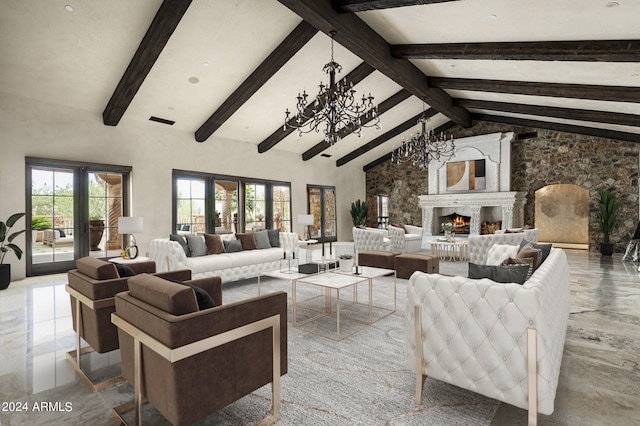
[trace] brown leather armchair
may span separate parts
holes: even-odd
[[[287,293],[278,292],[223,305],[220,277],[201,278],[190,283],[207,290],[217,306],[200,310],[192,288],[144,274],[129,279],[129,291],[116,295],[116,311],[111,320],[118,326],[123,376],[134,385],[135,396],[136,421],[139,425],[143,398],[147,400],[168,420],[175,425],[191,424],[220,409],[267,384],[272,383],[272,411],[265,421],[270,424],[280,417],[280,376],[287,373]],[[114,415],[124,424],[124,412],[131,409],[131,403],[114,408]]]
[[[94,351],[100,353],[110,352],[119,348],[117,329],[111,322],[110,316],[115,310],[114,295],[128,289],[127,282],[128,276],[120,276],[116,264],[92,257],[84,257],[76,261],[76,269],[68,271],[68,284],[65,290],[70,294],[72,313],[73,327],[77,334],[77,342],[76,349],[68,353],[67,357],[73,364],[77,371],[95,392],[123,380],[121,376],[98,383],[94,383],[81,366],[81,355]],[[131,263],[127,265],[134,273],[155,273],[156,267],[153,261]],[[168,278],[183,281],[191,279],[190,270],[182,270],[160,274]],[[81,348],[81,337],[88,343],[90,347]]]

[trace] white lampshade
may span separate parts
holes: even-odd
[[[139,233],[143,231],[143,217],[118,217],[118,229],[120,234],[132,234]]]
[[[298,215],[298,224],[303,225],[310,225],[314,224],[314,215],[308,214],[306,215]]]

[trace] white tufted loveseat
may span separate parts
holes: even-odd
[[[489,248],[495,244],[519,245],[523,239],[534,243],[538,241],[538,228],[524,230],[523,232],[513,233],[500,233],[484,235],[468,236],[469,262],[483,265],[487,263],[486,258]]]
[[[536,424],[537,413],[551,414],[553,410],[570,309],[569,268],[564,250],[552,248],[548,257],[523,285],[512,283],[504,284],[485,279],[470,279],[458,276],[450,277],[434,274],[414,273],[410,279],[407,291],[407,333],[408,365],[416,374],[416,403],[420,403],[424,379],[428,376],[528,410],[530,424]]]
[[[197,279],[212,276],[219,276],[224,283],[258,276],[259,273],[269,271],[278,270],[281,265],[280,260],[284,258],[285,250],[290,253],[296,253],[297,259],[298,245],[298,233],[286,232],[279,232],[280,247],[242,251],[238,252],[217,254],[195,257],[187,257],[183,249],[178,242],[172,241],[168,238],[151,240],[149,248],[149,257],[156,262],[156,268],[158,272],[173,270],[188,269],[192,271],[192,278]],[[222,234],[223,239],[234,234]]]
[[[394,251],[398,251],[402,253],[413,253],[421,251],[422,237],[422,228],[408,225],[404,225],[404,229],[390,225],[388,227],[388,233],[391,244],[391,249]]]
[[[388,236],[388,232],[386,230],[374,228],[363,228],[353,227],[352,232],[354,243],[354,249],[356,252],[367,251],[387,251],[391,250],[391,242]]]

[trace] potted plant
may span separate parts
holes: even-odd
[[[6,289],[9,285],[11,281],[11,264],[4,264],[5,255],[10,251],[13,251],[18,259],[21,259],[23,252],[18,246],[12,243],[15,238],[25,231],[24,229],[13,233],[9,233],[11,229],[19,219],[23,217],[26,213],[15,213],[8,218],[6,222],[7,223],[0,221],[0,290]]]
[[[351,211],[350,211],[352,218],[354,226],[365,226],[367,222],[368,210],[368,206],[366,202],[359,199],[351,204]]]
[[[614,227],[617,221],[617,212],[619,204],[614,193],[604,190],[599,190],[598,211],[598,217],[604,236],[603,242],[600,247],[600,251],[602,255],[609,256],[613,254],[613,245],[610,241],[610,234]]]
[[[354,256],[351,254],[341,254],[337,257],[339,257],[339,267],[342,272],[351,272],[353,266],[354,260]]]
[[[454,227],[453,223],[449,222],[443,222],[441,225],[441,231],[443,231],[446,239],[448,241],[452,241],[453,239],[453,234],[452,234],[455,228]]]
[[[105,227],[105,223],[101,216],[97,215],[90,215],[90,233],[89,237],[90,249],[92,251],[99,251],[100,249],[99,245],[101,241]]]

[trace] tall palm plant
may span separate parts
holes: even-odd
[[[0,264],[3,264],[5,256],[9,251],[13,251],[19,260],[23,253],[22,249],[12,242],[15,238],[25,231],[24,229],[10,234],[9,233],[11,229],[19,219],[26,215],[24,213],[15,213],[8,218],[6,222],[7,223],[0,221]]]

